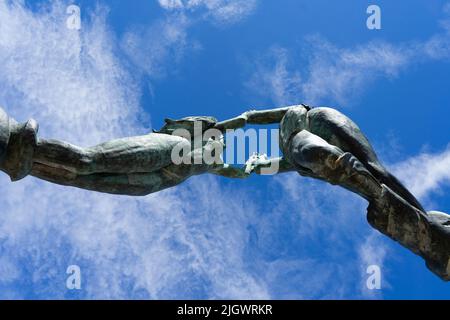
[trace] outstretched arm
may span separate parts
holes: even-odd
[[[292,108],[292,106],[288,106],[290,107],[286,107],[264,110],[252,110],[243,114],[247,116],[247,124],[268,124],[279,123],[282,119],[288,110]]]
[[[224,164],[219,167],[213,169],[209,171],[210,173],[229,178],[239,178],[241,179],[249,177],[250,173],[246,173],[245,168],[246,167],[236,167],[228,164]]]
[[[261,175],[271,175],[293,171],[297,171],[288,161],[281,157],[277,158],[265,159],[254,164],[248,162],[245,167],[237,167],[227,164],[209,171],[210,173],[218,175],[229,178],[238,178],[243,179],[249,177],[252,172]]]
[[[285,158],[281,157],[269,159],[265,154],[261,155],[257,154],[253,154],[247,162],[245,172],[248,174],[254,172],[261,175],[272,175],[285,172],[296,171],[295,167],[289,162]]]
[[[262,110],[253,110],[245,112],[237,117],[220,122],[214,127],[222,131],[226,131],[228,129],[236,129],[241,128],[248,124],[268,124],[279,123],[282,119],[286,113],[293,106],[288,106],[290,107],[285,107],[272,109]]]
[[[296,170],[285,158],[281,157],[269,159],[266,155],[261,155],[254,153],[247,161],[245,165],[241,167],[237,167],[227,164],[221,164],[217,165],[208,172],[222,176],[230,178],[246,178],[250,176],[253,172],[260,175],[272,175]]]

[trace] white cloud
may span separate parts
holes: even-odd
[[[366,286],[367,275],[366,268],[370,265],[378,265],[382,272],[382,288],[389,288],[389,271],[386,266],[387,253],[391,251],[390,240],[381,235],[358,216],[366,213],[365,202],[341,190],[335,190],[331,187],[323,184],[318,185],[283,176],[282,182],[284,195],[282,202],[286,206],[281,206],[280,213],[288,210],[292,213],[300,215],[298,229],[299,238],[298,243],[310,243],[320,240],[323,246],[319,249],[326,252],[332,247],[342,256],[335,260],[329,259],[327,266],[323,265],[323,255],[318,260],[309,256],[303,260],[283,260],[273,262],[274,267],[287,263],[286,267],[299,285],[311,281],[304,289],[295,293],[302,297],[325,297],[327,292],[334,292],[333,297],[351,297],[357,291],[361,297],[378,298],[382,296],[382,291],[368,290]],[[349,98],[355,99],[370,83],[380,78],[394,78],[413,62],[449,58],[448,44],[450,38],[445,32],[434,36],[427,42],[395,45],[384,42],[372,42],[352,48],[339,48],[324,40],[317,37],[310,38],[306,50],[302,51],[302,59],[294,59],[295,53],[286,49],[275,46],[270,49],[268,54],[256,60],[255,69],[246,86],[260,96],[279,106],[305,102],[313,105],[347,103]],[[422,154],[391,166],[393,173],[404,181],[407,187],[416,195],[422,198],[450,182],[450,150],[439,154]],[[268,269],[275,274],[268,278],[280,281],[278,272],[269,266]],[[341,260],[345,256],[348,263],[337,265],[332,264]],[[303,267],[306,271],[293,271],[294,265]],[[355,248],[347,248],[348,244],[361,243]],[[328,199],[332,199],[332,208],[327,207]],[[330,226],[326,233],[321,231],[325,226]],[[274,226],[274,222],[270,220],[270,226]],[[298,226],[290,220],[290,225]],[[315,270],[323,276],[318,277]]]
[[[212,18],[214,21],[227,24],[234,23],[241,20],[253,12],[257,5],[257,0],[158,0],[161,7],[167,10],[181,10],[193,12],[198,11],[204,14],[204,18]]]
[[[365,221],[365,202],[348,192],[317,182],[306,182],[293,174],[282,178],[283,189],[277,182],[270,185],[279,197],[273,204],[274,210],[259,212],[252,200],[253,192],[226,188],[210,177],[196,177],[183,186],[143,198],[134,198],[106,195],[52,185],[32,178],[13,184],[4,176],[0,176],[0,256],[0,297],[164,298],[266,298],[270,297],[303,298],[324,298],[352,297],[361,291],[361,263],[372,261],[371,248],[377,247],[370,228]],[[49,12],[32,13],[21,5],[0,0],[0,29],[13,31],[0,33],[0,102],[10,114],[21,120],[34,116],[42,124],[41,136],[62,139],[85,145],[130,134],[145,132],[149,124],[141,119],[147,118],[138,105],[139,97],[136,80],[114,54],[116,41],[105,23],[105,13],[101,10],[92,15],[92,22],[83,21],[81,32],[65,29],[65,7],[62,2],[51,6]],[[145,48],[154,52],[146,63],[148,73],[161,74],[162,65],[178,55],[176,47],[182,52],[187,40],[184,20],[166,23],[162,20],[153,25],[155,40]],[[273,97],[280,99],[286,94],[293,94],[300,81],[300,74],[289,71],[287,58],[277,66],[280,78],[291,79],[287,88],[283,88],[283,80],[271,85],[280,91]],[[66,278],[65,270],[69,264],[80,264],[83,277],[81,293],[67,292],[64,286]],[[129,34],[124,40],[136,54],[136,65],[145,60],[146,49],[138,53],[142,39]],[[365,66],[357,57],[344,54],[345,62]],[[395,67],[386,63],[385,74],[395,74]],[[390,55],[380,55],[381,61],[388,61]],[[354,243],[359,239],[362,247]]]
[[[283,48],[275,47],[270,50],[268,55],[259,59],[247,85],[252,90],[260,96],[269,98],[273,103],[280,105],[304,102],[317,105],[327,102],[346,104],[351,96],[352,100],[360,94],[360,90],[368,86],[379,77],[394,78],[410,61],[410,55],[408,50],[382,42],[371,42],[365,45],[352,48],[339,48],[318,37],[313,37],[307,40],[308,46],[303,49],[302,53],[308,52],[311,57],[306,63],[300,63],[300,68],[295,65],[292,60],[293,53]]]
[[[136,26],[128,31],[122,39],[122,48],[129,58],[137,67],[136,73],[144,73],[152,79],[163,77],[175,71],[178,64],[188,52],[195,51],[201,49],[201,44],[196,40],[189,37],[188,31],[192,25],[206,21],[210,21],[214,23],[227,26],[239,22],[252,13],[256,7],[258,0],[159,0],[160,6],[169,13],[149,26]]]
[[[444,5],[443,12],[445,16],[440,22],[440,24],[444,32],[433,36],[427,41],[423,44],[419,44],[420,50],[424,52],[425,56],[435,59],[444,59],[448,60],[450,57],[450,1]]]
[[[307,101],[317,102],[326,97],[331,100],[341,103],[346,103],[350,97],[355,97],[361,89],[368,87],[376,78],[383,77],[391,78],[396,76],[399,71],[409,63],[409,52],[404,48],[395,46],[382,42],[371,42],[365,45],[349,49],[340,49],[323,40],[315,39],[312,43],[313,58],[308,68],[308,79],[302,87],[302,91]]]
[[[41,128],[44,135],[52,136],[56,133],[63,139],[72,139],[76,143],[93,143],[107,139],[118,133],[122,134],[137,131],[134,126],[140,111],[138,107],[139,91],[134,79],[121,67],[112,52],[113,42],[112,36],[107,30],[101,10],[93,16],[91,24],[84,24],[82,33],[65,27],[65,6],[60,2],[40,13],[33,15],[20,4],[13,5],[3,0],[0,4],[0,28],[5,31],[0,34],[0,62],[2,66],[1,89],[1,102],[12,115],[52,119],[42,123]],[[117,91],[117,87],[124,88]]]
[[[264,272],[268,288],[280,298],[289,299],[335,299],[369,297],[380,297],[379,293],[366,293],[366,269],[369,264],[377,263],[384,270],[386,243],[366,222],[366,202],[358,196],[338,187],[322,182],[301,177],[296,174],[285,174],[276,178],[270,185],[274,200],[267,201],[272,207],[254,223],[257,236],[255,247],[261,252],[256,263]],[[385,277],[390,277],[386,271]]]
[[[143,198],[135,198],[107,195],[54,185],[31,178],[12,184],[5,175],[0,175],[0,254],[2,258],[0,272],[0,297],[55,298],[243,298],[247,297],[264,298],[268,296],[265,283],[246,271],[243,252],[247,237],[246,225],[255,211],[236,195],[221,189],[214,178],[199,177],[183,186]],[[22,121],[33,115],[42,126],[40,136],[65,140],[82,145],[90,145],[109,139],[148,131],[146,117],[138,104],[140,96],[136,80],[117,57],[114,37],[108,28],[104,9],[94,12],[89,19],[83,19],[80,32],[65,28],[65,3],[57,2],[39,12],[32,12],[20,2],[0,1],[0,29],[9,31],[0,33],[0,102],[9,114]],[[69,293],[65,287],[67,265],[79,264],[82,274],[82,291]]]
[[[440,153],[423,153],[391,166],[393,171],[418,198],[426,198],[431,192],[439,192],[442,188],[450,183],[450,148],[447,148],[446,150]]]
[[[422,45],[421,44],[421,49],[424,54],[424,57],[426,57],[438,60],[443,60],[441,59],[448,60],[450,57],[450,35],[446,36],[441,35],[437,35],[432,37]]]
[[[341,48],[318,36],[311,36],[304,39],[305,43],[301,48],[301,56],[297,57],[296,52],[275,46],[264,56],[259,57],[254,65],[254,69],[247,84],[248,88],[263,98],[271,100],[275,104],[290,104],[302,102],[314,105],[326,104],[331,105],[341,104],[348,105],[376,80],[382,78],[391,80],[413,63],[430,61],[430,59],[448,60],[450,56],[450,20],[448,13],[440,23],[443,30],[422,42],[408,42],[397,44],[393,44],[383,41],[372,41],[365,44],[346,48]]]
[[[185,7],[185,6],[181,0],[158,0],[159,3],[162,8],[170,10],[177,9],[181,9]]]
[[[268,95],[268,98],[277,105],[289,105],[298,100],[302,85],[302,79],[299,72],[290,70],[288,65],[289,59],[289,51],[283,48],[275,47],[270,50],[270,56],[257,62],[256,70],[246,85],[259,95],[264,96]]]
[[[386,242],[392,240],[386,240],[386,238],[378,232],[374,230],[367,235],[364,242],[359,246],[360,268],[362,275],[361,280],[361,293],[364,297],[371,298],[376,298],[380,297],[382,292],[377,289],[369,289],[367,286],[367,280],[370,275],[373,275],[367,273],[368,267],[373,266],[379,267],[380,273],[380,290],[385,290],[391,287],[388,281],[389,277],[389,270],[386,269],[386,257],[390,249]]]
[[[136,27],[124,35],[121,46],[123,50],[137,67],[137,73],[144,73],[153,79],[157,78],[161,78],[172,72],[175,64],[176,66],[190,49],[195,50],[198,46],[197,42],[188,40],[188,36],[187,31],[191,23],[187,17],[183,14],[174,14],[158,20],[149,27]]]

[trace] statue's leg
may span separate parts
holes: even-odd
[[[386,185],[415,207],[423,211],[425,211],[420,203],[403,185],[399,180],[385,169],[378,159],[369,141],[356,124],[350,119],[335,109],[327,108],[315,108],[308,112],[308,131],[319,136],[332,145],[339,147],[342,151],[351,153],[368,169],[377,180]]]
[[[368,215],[368,221],[373,227],[425,259],[429,268],[444,280],[450,281],[450,215],[437,212],[425,212],[419,203],[398,180],[387,172],[379,163],[374,152],[369,143],[356,125],[350,120],[335,110],[326,108],[317,108],[308,113],[308,131],[302,131],[292,138],[289,149],[296,165],[308,168],[318,177],[327,181],[341,185],[360,194],[369,200]],[[366,168],[376,179],[374,184],[372,177],[363,172]]]
[[[89,148],[81,148],[65,142],[54,140],[39,140],[35,154],[34,161],[51,167],[58,168],[81,175],[88,175],[96,173],[118,173],[151,172],[171,164],[171,152],[174,146],[180,143],[188,143],[187,140],[175,136],[156,134],[147,135],[114,140]]]
[[[304,130],[295,135],[290,141],[289,149],[291,152],[290,157],[294,163],[294,165],[303,171],[308,170],[311,172],[310,176],[321,179],[333,184],[337,184],[359,194],[369,200],[377,198],[380,194],[381,190],[381,185],[356,157],[349,153],[344,151],[338,147],[330,144],[320,137],[308,131]]]
[[[123,173],[97,173],[86,175],[79,175],[61,168],[50,167],[39,163],[35,163],[32,168],[31,175],[40,179],[48,181],[52,183],[105,193],[134,196],[143,196],[177,185],[185,179],[178,180],[166,172],[162,169],[153,172],[143,173],[131,173],[127,174]]]
[[[65,172],[75,174],[88,174],[93,173],[93,169],[94,155],[87,149],[76,146],[62,141],[54,140],[49,140],[39,139],[36,151],[34,157],[34,162],[36,163],[45,165],[50,168],[63,170],[59,172]]]

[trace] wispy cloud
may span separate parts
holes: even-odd
[[[272,47],[266,54],[255,59],[254,67],[247,83],[247,87],[262,98],[268,99],[277,104],[290,104],[294,101],[310,103],[311,105],[330,104],[342,104],[347,105],[358,96],[377,79],[394,79],[412,63],[429,61],[436,59],[450,59],[450,19],[447,15],[440,23],[442,31],[432,36],[428,40],[421,42],[414,41],[397,44],[393,44],[386,41],[374,41],[351,47],[339,47],[317,35],[306,37],[304,44],[301,48],[301,58],[295,51],[277,46]]]
[[[137,72],[144,74],[152,79],[164,77],[168,74],[173,73],[177,65],[187,53],[191,53],[201,48],[201,43],[189,36],[189,30],[194,24],[209,22],[223,26],[228,26],[241,21],[252,13],[257,5],[257,0],[159,0],[160,6],[166,11],[167,15],[148,26],[136,26],[131,28],[122,39],[122,48],[134,64],[138,67]]]
[[[439,192],[442,188],[450,183],[450,148],[447,149],[439,153],[423,153],[392,165],[392,169],[395,174],[402,179],[406,185],[414,194],[420,198],[426,198],[431,193]]]
[[[263,270],[268,287],[274,296],[287,299],[334,299],[372,297],[381,297],[379,292],[367,292],[366,283],[367,276],[366,269],[370,264],[378,264],[384,273],[384,251],[386,246],[382,237],[377,235],[368,224],[365,217],[367,203],[357,196],[341,188],[293,174],[285,174],[269,184],[272,197],[265,206],[266,210],[262,216],[253,223],[254,236],[249,245],[256,248],[255,265]],[[376,246],[378,250],[371,250]]]
[[[57,2],[52,6],[44,7],[40,13],[33,14],[18,2],[13,4],[7,1],[0,1],[0,26],[3,31],[0,36],[0,62],[2,66],[0,84],[2,89],[0,93],[1,102],[12,115],[20,118],[33,116],[39,119],[46,118],[52,119],[41,124],[41,132],[48,137],[57,133],[61,139],[70,139],[76,143],[93,143],[107,139],[118,133],[122,134],[138,131],[134,125],[140,112],[138,105],[139,90],[132,76],[121,67],[116,57],[112,54],[113,46],[113,36],[108,30],[104,20],[105,16],[101,8],[90,17],[92,21],[88,24],[84,24],[82,32],[66,28],[66,6],[61,2]]]
[[[253,72],[251,77],[246,83],[246,87],[251,89],[251,91],[261,96],[269,99],[274,103],[278,105],[287,105],[292,104],[292,101],[297,101],[303,85],[302,78],[298,71],[292,71],[292,66],[289,62],[290,58],[288,50],[280,47],[272,47],[269,54],[257,60],[255,67],[255,72]]]
[[[240,21],[252,13],[256,7],[258,0],[234,0],[230,1],[214,0],[159,0],[159,5],[166,11],[167,15],[148,26],[135,26],[126,33],[122,40],[122,49],[136,66],[138,73],[143,73],[152,79],[161,78],[176,71],[176,67],[186,54],[194,52],[201,49],[201,43],[189,36],[189,29],[196,24],[209,21],[216,24],[227,26]]]
[[[373,230],[366,235],[364,240],[359,247],[359,257],[361,277],[361,284],[360,288],[362,296],[366,298],[381,298],[383,292],[390,288],[389,278],[391,270],[388,269],[386,262],[388,253],[391,251],[390,246],[385,242],[390,241],[378,232]],[[376,288],[368,288],[367,283],[368,277],[372,275],[372,273],[367,273],[372,266],[378,267],[380,272],[380,291]]]
[[[283,189],[279,211],[268,217],[272,236],[277,235],[278,223],[290,233],[296,227],[295,245],[301,253],[307,244],[312,252],[299,255],[289,254],[268,264],[268,283],[279,282],[281,291],[284,284],[281,278],[279,268],[285,268],[293,282],[298,282],[299,287],[304,284],[296,293],[284,292],[285,297],[326,297],[328,292],[333,292],[333,297],[354,297],[381,298],[382,292],[366,288],[366,270],[369,265],[376,265],[381,268],[383,289],[389,288],[389,271],[386,262],[387,254],[391,251],[390,240],[369,227],[365,219],[366,203],[345,191],[333,188],[322,183],[313,183],[290,176],[279,180]],[[378,79],[393,79],[414,63],[450,58],[450,46],[449,19],[441,20],[442,30],[425,41],[394,44],[383,41],[374,41],[346,48],[337,46],[319,36],[307,37],[299,55],[294,51],[278,46],[271,47],[267,53],[253,60],[253,70],[245,86],[259,96],[277,106],[305,102],[313,105],[328,104],[347,104]],[[403,180],[413,193],[422,198],[450,182],[450,151],[446,151],[439,154],[422,154],[391,166],[393,172]],[[333,260],[333,252],[339,252],[341,258]],[[324,254],[318,258],[313,257],[318,250]],[[347,262],[336,264],[330,262],[343,260]],[[286,219],[285,212],[291,212],[290,217]]]
[[[138,67],[136,71],[141,74],[143,73],[152,79],[159,79],[164,77],[174,71],[173,67],[177,65],[190,50],[195,50],[199,46],[197,42],[189,40],[187,31],[191,24],[191,22],[185,14],[175,14],[175,13],[155,21],[150,27],[137,26],[125,34],[121,42],[121,46],[123,50],[134,64]]]
[[[384,252],[377,244],[378,239],[365,221],[365,202],[346,191],[318,182],[306,181],[292,173],[267,186],[274,194],[265,202],[251,201],[254,191],[226,187],[210,176],[197,177],[177,188],[143,198],[134,198],[106,195],[53,185],[31,178],[12,184],[4,175],[0,177],[0,296],[6,298],[34,297],[49,298],[320,298],[360,297],[366,274],[363,264],[383,263]],[[140,95],[138,81],[115,54],[117,41],[106,24],[106,12],[100,8],[84,21],[80,32],[65,28],[65,2],[58,2],[39,12],[32,12],[19,2],[0,1],[0,29],[9,31],[0,33],[0,102],[9,113],[20,120],[33,116],[41,123],[41,136],[67,140],[71,142],[86,145],[122,136],[147,132],[149,126],[148,117],[139,106]],[[184,56],[183,52],[190,47],[187,31],[191,21],[176,17],[196,8],[183,8],[188,2],[174,0],[168,19],[157,22],[140,37],[130,32],[121,43],[128,43],[135,63],[154,76],[165,73],[163,65]],[[287,78],[270,85],[280,91],[273,98],[282,99],[285,93],[295,95],[295,88],[302,85],[300,73],[289,63],[289,52],[279,49],[274,51],[282,58],[277,67],[279,78]],[[82,272],[82,290],[78,292],[67,291],[65,270],[69,264],[79,264]],[[396,75],[396,68],[387,64],[383,74]],[[363,66],[363,62],[350,55],[345,60]],[[205,2],[198,1],[199,10],[209,10]],[[148,46],[142,46],[146,37],[153,40]],[[391,58],[379,57],[383,62]]]
[[[391,78],[396,77],[401,70],[409,64],[410,58],[408,51],[401,47],[397,47],[384,42],[373,42],[353,48],[340,48],[321,38],[316,36],[307,38],[303,53],[307,52],[311,57],[307,62],[297,65],[293,59],[294,53],[284,48],[273,47],[266,56],[260,58],[256,64],[255,69],[247,83],[247,87],[260,96],[271,99],[273,103],[280,105],[292,103],[292,101],[305,102],[315,105],[327,102],[346,104],[349,97],[355,98],[361,90],[367,87],[375,80],[381,77]]]
[[[221,298],[269,297],[265,283],[247,271],[243,254],[248,232],[246,227],[255,210],[240,200],[240,196],[221,189],[214,178],[199,177],[184,186],[143,198],[134,198],[106,195],[52,185],[30,177],[13,185],[5,175],[0,175],[0,222],[0,296],[6,298]],[[32,12],[19,2],[0,1],[0,29],[9,31],[0,33],[0,102],[10,114],[20,120],[33,116],[41,123],[41,136],[65,140],[82,145],[90,145],[112,138],[146,132],[148,125],[138,103],[140,96],[136,80],[117,56],[116,40],[106,24],[106,11],[99,9],[83,20],[80,32],[65,28],[66,2],[57,2],[37,12]],[[82,274],[82,291],[67,291],[65,286],[67,265],[79,264]]]
[[[239,21],[251,14],[255,9],[257,5],[257,0],[158,0],[160,5],[166,10],[179,11],[199,12],[203,17],[208,19],[212,18],[212,20],[222,24],[231,24]]]

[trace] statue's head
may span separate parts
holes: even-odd
[[[154,132],[166,134],[173,134],[177,130],[183,129],[188,131],[192,137],[199,134],[203,134],[207,130],[213,128],[217,122],[217,118],[206,116],[194,116],[190,117],[187,117],[177,120],[166,118],[165,121],[165,125],[158,131],[154,131]]]

